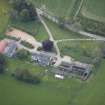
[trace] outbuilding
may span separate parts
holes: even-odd
[[[7,42],[5,41],[0,41],[0,54],[3,54],[5,49],[7,45]]]
[[[55,78],[62,79],[63,81],[64,77],[64,76],[61,75],[55,74]]]

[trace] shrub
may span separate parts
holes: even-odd
[[[30,53],[28,51],[21,49],[23,50],[18,50],[16,54],[16,57],[22,60],[28,60],[29,58]]]
[[[13,17],[18,17],[23,21],[32,21],[37,19],[37,15],[36,10],[33,4],[30,2],[26,0],[10,0],[11,5],[12,3],[13,10],[11,14],[10,13],[11,17],[15,18]]]
[[[49,40],[46,40],[42,42],[43,48],[45,51],[52,51],[53,47],[53,42]]]
[[[21,45],[22,44],[27,47],[33,49],[35,47],[33,45],[27,42],[23,41],[21,41]]]
[[[14,74],[15,78],[22,81],[29,83],[35,84],[39,84],[41,81],[39,77],[34,75],[35,74],[32,74],[29,70],[25,69],[16,69],[15,73]]]

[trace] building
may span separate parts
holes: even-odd
[[[65,76],[55,74],[55,78],[62,79],[63,81],[64,77]]]
[[[83,80],[86,80],[89,76],[91,72],[92,69],[92,65],[87,64],[79,62],[74,62],[72,66],[72,69],[73,73]]]
[[[52,72],[55,74],[63,76],[70,76],[68,75],[74,76],[83,80],[86,80],[89,76],[91,72],[92,66],[88,64],[77,62],[75,62],[75,61],[71,63],[65,62],[63,61],[59,66],[52,69]]]
[[[5,49],[7,45],[7,42],[5,41],[0,41],[0,54],[3,54]]]
[[[17,43],[14,41],[10,41],[12,42],[8,42],[7,46],[4,51],[4,54],[9,57],[13,57],[14,53],[15,54],[17,47]]]
[[[55,54],[46,52],[35,52],[37,53],[33,53],[31,58],[33,58],[31,59],[40,65],[43,66],[49,66],[55,64],[57,57],[56,59]]]

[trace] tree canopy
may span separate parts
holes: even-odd
[[[42,42],[43,48],[45,51],[52,51],[53,47],[53,42],[49,40],[46,40]]]
[[[15,73],[14,74],[15,78],[22,81],[29,83],[35,84],[39,84],[40,82],[40,78],[37,77],[39,76],[34,76],[36,75],[32,74],[30,70],[26,69],[16,69]]]
[[[17,17],[18,16],[14,16],[14,14],[17,15],[18,15],[22,21],[32,21],[36,19],[37,17],[36,9],[34,5],[30,2],[26,0],[10,0],[10,2],[12,5],[13,9],[11,15],[13,15],[13,16],[10,16],[13,17]],[[17,10],[17,14],[16,13]]]

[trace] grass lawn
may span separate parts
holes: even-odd
[[[40,73],[42,71],[43,71],[44,68],[38,66],[34,66],[31,64],[30,66],[30,63],[26,61],[21,61],[18,59],[8,59],[7,62],[8,67],[9,71],[9,73],[11,73],[18,68],[25,68],[30,70],[34,73],[37,73],[35,72]],[[20,65],[20,66],[19,67],[19,65]]]
[[[100,58],[101,51],[100,47],[102,46],[102,43],[97,41],[98,42],[94,41],[68,41],[66,42],[62,42],[58,43],[59,49],[60,47],[61,54],[62,56],[67,55],[73,57],[75,59],[83,62],[83,61],[88,63],[88,61],[91,61],[93,57],[94,58],[95,58],[99,56]],[[89,59],[86,58],[89,57]]]
[[[10,7],[9,8],[8,4],[6,0],[0,0],[0,38],[1,40],[4,36],[3,32],[4,32],[8,24],[9,19],[8,12],[8,11]]]
[[[7,76],[0,76],[0,103],[3,105],[30,105],[28,104],[35,105],[50,105],[48,104],[53,105],[68,105],[70,100],[70,93],[72,96],[73,91],[75,90],[74,85],[71,85],[71,88],[67,89],[65,87],[65,89],[61,87],[56,87],[61,85],[59,84],[61,83],[57,84],[51,83],[53,84],[51,84],[47,82],[45,83],[43,83],[37,86],[26,84],[25,83],[14,80],[14,79]]]
[[[72,38],[70,39],[75,38],[88,38],[77,33],[72,32],[65,29],[61,29],[58,25],[52,22],[45,18],[44,19],[47,25],[51,31],[51,33],[52,33],[55,40],[68,39]]]

